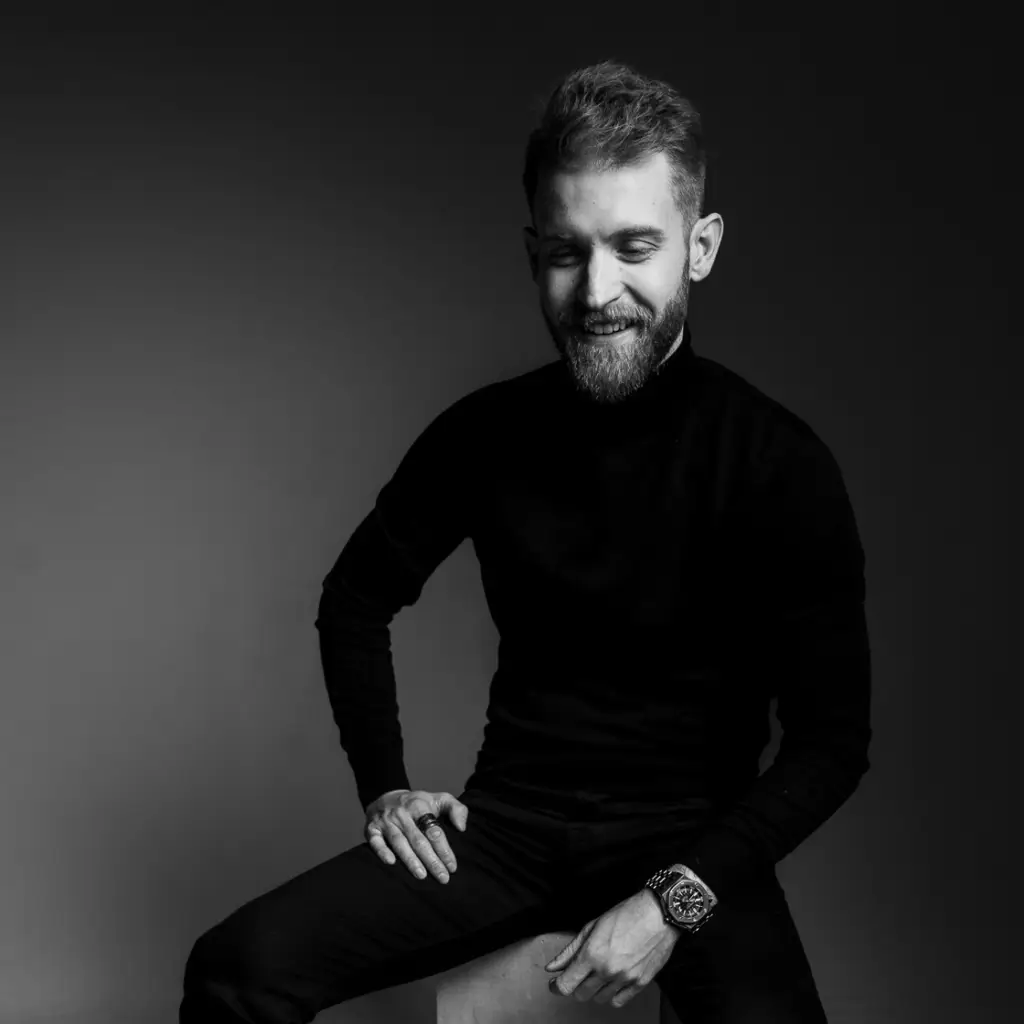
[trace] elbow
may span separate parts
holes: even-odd
[[[314,620],[314,626],[319,632],[323,632],[329,624],[332,617],[336,612],[336,602],[333,593],[328,587],[325,580],[318,602],[316,616]]]
[[[843,782],[840,787],[843,794],[842,800],[848,799],[858,788],[861,782],[872,766],[868,754],[868,742],[866,741],[854,750],[847,750],[841,761],[841,775]]]
[[[872,736],[872,730],[870,725],[864,725],[861,735],[861,741],[857,753],[857,760],[856,765],[858,782],[871,769],[871,762],[869,757],[869,753]]]
[[[317,630],[322,634],[329,630],[333,633],[372,634],[376,635],[386,632],[395,614],[394,609],[375,604],[357,594],[341,578],[329,576],[324,580],[314,623]]]
[[[856,789],[862,779],[871,768],[869,753],[871,737],[871,730],[868,725],[860,729],[854,741],[843,744],[838,757],[842,773],[848,781],[848,787],[851,792]]]

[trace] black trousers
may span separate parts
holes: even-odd
[[[438,974],[517,941],[550,931],[574,931],[637,891],[654,871],[680,859],[683,839],[698,823],[692,811],[676,807],[602,806],[572,814],[531,809],[490,791],[472,788],[458,796],[470,809],[465,833],[447,822],[446,833],[458,865],[448,884],[414,877],[400,860],[389,866],[362,842],[241,906],[197,939],[187,959],[178,1024],[289,1024],[312,1021],[320,1010],[369,993]],[[757,882],[721,901],[713,917],[696,935],[683,935],[655,979],[685,1024],[820,1024],[826,1020],[807,958],[774,869]]]

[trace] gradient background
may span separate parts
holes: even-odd
[[[729,7],[688,19],[679,6],[546,4],[461,19],[432,12],[411,20],[395,11],[318,21],[219,8],[162,18],[90,13],[3,18],[0,60],[0,597],[0,1021],[147,1024],[175,1020],[184,962],[194,938],[241,903],[361,840],[363,820],[323,687],[314,622],[322,578],[412,441],[435,414],[469,390],[554,359],[522,248],[521,155],[538,106],[562,72],[610,55],[675,82],[702,110],[714,158],[710,203],[727,225],[713,275],[690,293],[695,351],[722,362],[811,422],[842,464],[866,549],[874,676],[872,769],[846,806],[779,867],[832,1022],[951,1022],[1007,1020],[1019,973],[1020,847],[1010,848],[1020,799],[1020,669],[1009,636],[1020,620],[1020,348],[1009,337],[1009,281],[1020,207],[1009,150],[1015,85],[993,42],[1008,30],[984,21],[893,25],[891,9],[850,8],[831,22],[743,21]],[[468,542],[432,576],[421,601],[393,624],[393,644],[411,784],[458,793],[475,759],[497,644]],[[362,998],[321,1016],[334,1021],[433,1020],[427,981]]]

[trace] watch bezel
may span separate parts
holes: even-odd
[[[681,926],[692,930],[705,920],[713,909],[713,903],[710,891],[706,886],[684,875],[675,881],[665,894],[665,903],[673,920]],[[678,895],[685,886],[691,888],[700,894],[702,906],[700,911],[694,916],[687,918],[681,917],[677,912]]]

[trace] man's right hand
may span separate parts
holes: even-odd
[[[449,873],[456,870],[456,861],[441,825],[431,826],[424,835],[415,824],[416,819],[429,812],[442,819],[446,814],[460,831],[465,831],[469,808],[448,792],[399,789],[384,794],[366,807],[366,821],[364,833],[371,847],[386,864],[394,864],[397,856],[417,878],[425,878],[428,869],[441,883],[448,883]]]

